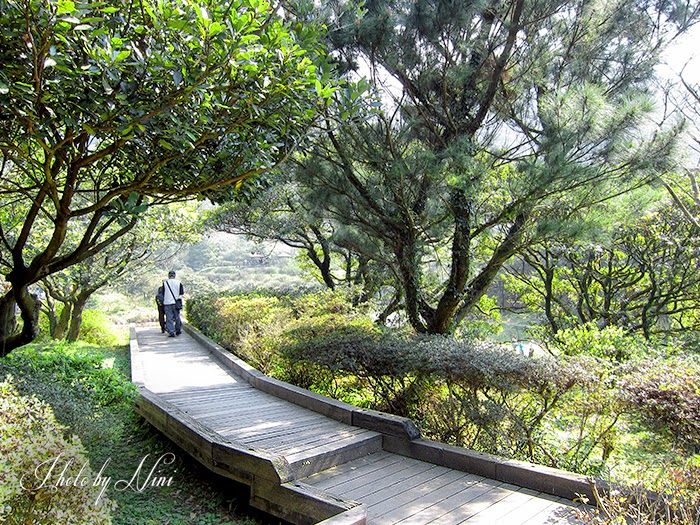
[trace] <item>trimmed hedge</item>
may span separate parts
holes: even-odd
[[[556,359],[552,357],[529,358],[512,351],[511,346],[479,341],[460,341],[442,336],[428,337],[388,330],[377,326],[365,312],[353,308],[341,292],[324,292],[294,297],[258,293],[200,297],[188,302],[188,319],[202,331],[265,373],[294,384],[360,406],[389,412],[414,419],[427,437],[503,456],[530,460],[557,467],[584,472],[594,472],[615,446],[614,426],[625,406],[617,401],[617,392],[609,378],[612,368],[596,357],[579,356]],[[585,411],[585,425],[575,416],[581,410]]]

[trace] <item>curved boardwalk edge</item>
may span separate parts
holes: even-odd
[[[397,523],[412,513],[424,524],[442,511],[441,523],[478,522],[507,514],[521,524],[580,522],[567,519],[573,500],[583,493],[591,498],[591,482],[584,476],[520,461],[514,461],[424,439],[412,420],[376,411],[362,409],[267,377],[190,326],[184,325],[184,338],[164,343],[149,328],[131,326],[132,380],[141,392],[135,408],[144,418],[212,472],[250,486],[250,505],[295,524],[360,525],[377,519],[377,523]],[[247,400],[243,413],[247,413],[239,426],[236,403]],[[266,408],[264,419],[257,416],[258,404]],[[293,420],[294,431],[286,431]],[[417,496],[421,504],[417,507],[413,502]],[[233,406],[226,398],[233,394]]]
[[[354,501],[343,500],[316,488],[296,480],[292,469],[285,458],[226,439],[202,425],[190,416],[152,392],[145,387],[135,327],[130,328],[130,349],[132,368],[132,382],[137,386],[140,396],[136,403],[137,412],[191,456],[212,472],[245,484],[250,487],[250,505],[290,522],[302,525],[320,523],[324,525],[366,525],[366,512],[364,506]]]
[[[255,388],[345,423],[383,433],[383,450],[416,459],[560,497],[573,500],[582,495],[595,502],[591,486],[591,477],[519,460],[511,460],[429,440],[421,437],[420,431],[412,420],[381,412],[360,408],[295,386],[266,376],[186,323],[183,328],[195,339],[210,351],[212,356]],[[596,485],[605,487],[605,483],[596,479]]]

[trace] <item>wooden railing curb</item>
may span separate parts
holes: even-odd
[[[248,381],[255,387],[304,407],[353,425],[382,433],[385,450],[406,456],[550,494],[572,500],[583,495],[594,501],[590,477],[563,470],[517,460],[512,460],[422,438],[420,431],[412,420],[373,410],[362,409],[266,376],[207,337],[190,325],[184,325],[187,332],[207,347],[218,360]],[[599,487],[607,486],[602,480],[595,480]]]
[[[223,476],[248,485],[251,489],[251,505],[288,521],[301,525],[312,525],[319,522],[332,525],[366,525],[366,510],[359,502],[340,499],[331,494],[297,481],[294,472],[286,458],[231,441],[208,428],[145,386],[142,366],[136,331],[133,324],[130,328],[130,350],[132,379],[140,394],[135,404],[136,411],[187,453],[211,471]],[[337,518],[342,521],[328,521]]]

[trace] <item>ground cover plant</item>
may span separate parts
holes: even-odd
[[[623,340],[621,333],[569,333],[552,353],[533,358],[519,354],[508,344],[479,340],[460,340],[439,335],[429,336],[379,327],[365,310],[352,307],[340,291],[281,297],[265,292],[205,295],[187,302],[187,314],[190,322],[231,350],[277,378],[358,405],[413,418],[427,437],[481,451],[629,483],[640,481],[640,490],[654,489],[670,496],[636,504],[627,496],[606,495],[606,512],[596,517],[602,523],[635,513],[652,517],[661,508],[678,521],[682,515],[694,517],[697,474],[698,366],[678,348],[649,354],[649,347],[634,351],[634,341]],[[656,416],[670,405],[675,409],[664,419]],[[621,353],[612,350],[615,345],[626,350]]]
[[[22,347],[0,362],[0,390],[2,394],[2,431],[0,435],[0,449],[8,448],[15,453],[1,463],[1,470],[8,469],[12,479],[32,471],[32,465],[59,457],[61,461],[75,458],[67,471],[72,476],[78,475],[84,458],[89,460],[90,471],[83,471],[82,476],[94,481],[98,473],[112,479],[98,506],[94,492],[79,492],[80,488],[59,486],[52,490],[11,492],[22,487],[19,483],[4,483],[0,495],[0,509],[13,509],[0,517],[3,523],[70,523],[130,525],[162,524],[181,525],[253,525],[266,522],[270,518],[247,507],[247,491],[245,487],[212,475],[163,437],[134,412],[133,403],[137,394],[129,378],[128,346],[103,347],[81,343],[74,344],[46,342]],[[135,484],[117,482],[131,480],[142,461],[146,472],[160,459],[155,478],[162,480],[163,484],[145,487],[140,492]],[[43,489],[52,489],[48,482]]]

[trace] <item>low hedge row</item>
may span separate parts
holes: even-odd
[[[202,296],[187,301],[187,318],[195,326],[263,372],[296,385],[361,406],[410,417],[420,425],[424,436],[498,455],[526,460],[583,473],[597,473],[619,444],[618,425],[622,417],[660,424],[670,438],[691,449],[698,444],[697,422],[700,418],[700,398],[694,379],[700,370],[687,360],[682,367],[657,358],[652,365],[610,360],[578,350],[573,356],[525,358],[509,346],[486,341],[461,341],[441,336],[421,336],[379,328],[365,312],[352,308],[341,292],[324,292],[294,297],[257,292]],[[675,371],[661,387],[655,378],[671,367]],[[675,408],[664,418],[656,417],[672,403]],[[676,403],[678,394],[684,396],[684,403]]]

